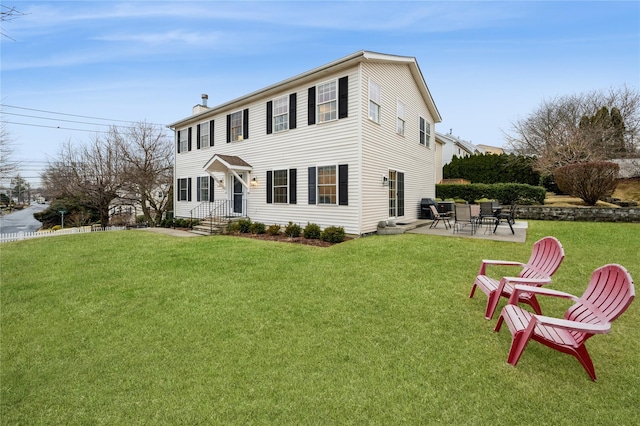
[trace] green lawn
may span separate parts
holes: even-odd
[[[566,257],[551,286],[581,295],[594,268],[607,263],[621,263],[638,282],[640,275],[640,226],[636,224],[547,222],[530,221],[526,244],[421,235],[373,236],[323,248],[230,237],[177,238],[143,231],[131,231],[63,236],[0,245],[1,311],[0,424],[431,424],[597,424],[628,425],[640,423],[640,304],[638,300],[614,323],[611,334],[593,337],[588,343],[599,380],[593,383],[576,359],[531,341],[516,369],[505,363],[511,338],[506,326],[499,334],[492,331],[496,322],[483,319],[486,298],[480,291],[473,300],[467,297],[482,258],[527,261],[533,242],[549,234],[563,242]],[[542,299],[544,314],[562,315],[568,302]],[[513,269],[495,269],[488,272],[513,273]]]

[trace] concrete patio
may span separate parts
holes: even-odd
[[[395,226],[391,226],[379,229],[378,234],[385,235],[405,233],[425,234],[451,237],[470,238],[499,241],[525,243],[527,234],[528,222],[521,220],[517,220],[513,226],[515,234],[512,234],[507,223],[503,222],[500,223],[495,233],[493,233],[493,226],[485,226],[478,228],[472,236],[468,226],[458,232],[453,233],[453,219],[451,222],[452,227],[446,230],[443,222],[439,222],[435,228],[430,228],[432,220],[418,220],[411,223],[399,223]]]

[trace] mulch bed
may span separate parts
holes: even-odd
[[[308,239],[303,237],[299,237],[291,238],[283,234],[278,235],[260,234],[242,233],[237,234],[232,234],[240,237],[271,241],[283,242],[290,243],[308,245],[320,247],[328,247],[338,243],[332,243],[320,240],[321,239]],[[350,237],[345,237],[343,242],[353,239]]]

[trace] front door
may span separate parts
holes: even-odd
[[[244,187],[240,180],[234,175],[233,178],[233,197],[232,195],[233,203],[233,212],[237,214],[243,214]],[[239,174],[240,178],[243,178],[243,174]]]
[[[389,176],[388,180],[389,186],[388,192],[389,200],[389,210],[388,212],[389,218],[398,218],[404,216],[404,173],[393,170],[389,170]]]

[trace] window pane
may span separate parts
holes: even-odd
[[[275,203],[288,203],[288,186],[287,188],[288,180],[288,170],[276,170],[273,174],[273,194]]]
[[[380,106],[375,103],[376,102],[370,101],[369,110],[369,118],[374,121],[378,123],[379,123],[379,116]]]
[[[336,100],[325,104],[318,105],[318,122],[324,122],[334,120],[337,118],[337,111],[336,104],[337,106]]]
[[[322,167],[318,167],[318,204],[336,204],[337,189],[336,180],[336,166],[324,166]]]
[[[240,140],[242,136],[242,111],[231,114],[231,140]]]
[[[209,177],[199,177],[200,183],[200,200],[203,201],[209,201]]]

